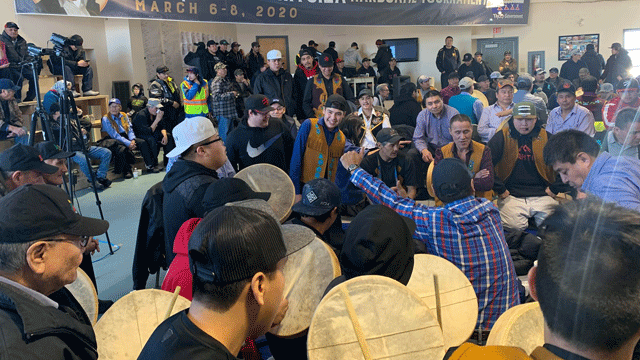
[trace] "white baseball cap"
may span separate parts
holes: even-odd
[[[282,58],[282,55],[280,51],[276,49],[273,49],[267,53],[267,60],[271,60],[280,59]]]
[[[198,117],[187,118],[176,126],[173,130],[172,134],[175,140],[176,146],[172,151],[167,154],[167,157],[171,158],[179,156],[191,146],[218,134],[218,132],[214,127],[211,121],[207,117],[196,116]]]

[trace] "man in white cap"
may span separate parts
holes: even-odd
[[[296,109],[296,105],[293,99],[293,82],[291,74],[283,68],[282,55],[279,50],[273,49],[267,53],[267,57],[268,69],[257,75],[253,87],[253,93],[265,95],[269,99],[277,98],[284,100],[287,110],[287,115],[294,116]]]
[[[176,146],[167,156],[171,158],[177,158],[170,170],[164,178],[162,188],[164,192],[163,207],[165,238],[167,253],[167,263],[171,262],[174,256],[172,251],[174,238],[180,227],[185,221],[191,218],[204,216],[204,209],[201,201],[208,185],[218,179],[216,170],[222,167],[227,160],[226,149],[217,131],[210,120],[204,117],[195,117],[186,119],[172,130]]]

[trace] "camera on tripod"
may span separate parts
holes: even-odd
[[[56,33],[52,33],[50,40],[54,45],[52,49],[39,47],[32,43],[27,44],[27,51],[30,56],[35,57],[47,55],[51,56],[58,55],[64,51],[64,46],[80,46],[80,44],[74,39],[69,38]]]

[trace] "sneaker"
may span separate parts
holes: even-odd
[[[73,97],[76,98],[80,97],[81,95],[81,94],[75,91],[72,91]]]
[[[95,185],[95,189],[98,190],[103,190],[105,189],[104,185],[103,185],[97,181],[96,181]],[[90,186],[93,187],[93,184],[91,183],[90,182]]]
[[[146,172],[149,173],[158,173],[159,171],[153,167],[146,167]]]
[[[112,183],[112,181],[111,181],[106,178],[97,178],[97,182],[103,185],[104,187],[105,188],[109,188]]]
[[[83,91],[83,95],[86,96],[95,96],[99,95],[99,92],[97,91],[91,90],[87,90],[89,91]]]
[[[34,101],[35,99],[35,95],[27,95],[27,96],[23,101],[23,102],[27,102]]]
[[[126,172],[128,173],[124,174],[124,179],[129,179],[133,178],[133,176],[132,172]]]

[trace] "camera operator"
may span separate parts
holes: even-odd
[[[5,50],[9,64],[10,78],[19,88],[16,92],[16,98],[19,103],[22,99],[21,95],[22,81],[26,78],[29,83],[29,88],[24,101],[31,101],[35,99],[35,81],[33,77],[32,71],[29,66],[23,66],[22,62],[29,59],[27,55],[27,44],[25,39],[18,34],[18,25],[13,22],[7,22],[4,27],[4,31],[0,37],[0,39],[5,45]],[[39,75],[42,67],[41,63],[35,63],[37,75]]]
[[[82,96],[94,96],[100,93],[92,90],[93,82],[93,71],[86,57],[85,51],[83,49],[83,38],[77,34],[70,37],[64,46],[60,57],[54,55],[50,57],[48,64],[50,71],[55,75],[62,75],[61,56],[64,63],[65,69],[65,80],[74,84],[74,75],[82,75]],[[81,94],[73,90],[74,97],[79,97]]]
[[[14,138],[15,143],[28,144],[28,134],[26,128],[23,127],[22,117],[22,113],[16,101],[15,94],[19,87],[14,84],[10,79],[0,79],[0,140],[5,140],[10,138]]]

